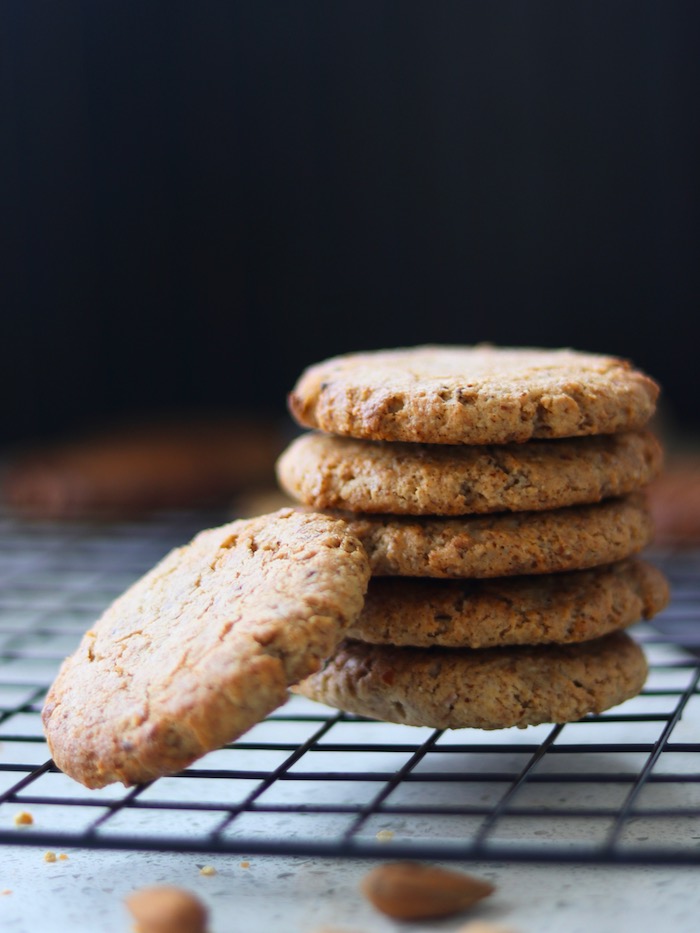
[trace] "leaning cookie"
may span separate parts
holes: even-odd
[[[233,740],[286,701],[288,685],[316,670],[360,612],[369,576],[368,560],[361,546],[342,521],[312,513],[284,510],[264,516],[235,522],[199,533],[189,545],[173,551],[115,602],[85,636],[75,654],[65,661],[42,710],[45,732],[54,761],[64,771],[91,788],[121,780],[126,786],[176,772],[207,752]]]
[[[370,645],[355,641],[345,641],[322,670],[297,685],[293,690],[309,698],[358,715],[391,722],[436,728],[470,728],[490,729],[575,721],[590,713],[598,713],[638,694],[647,678],[647,664],[641,648],[626,634],[620,632],[577,645],[499,648],[480,651],[414,648]]]
[[[573,505],[593,503],[641,489],[659,474],[662,461],[661,446],[649,430],[618,434],[497,446],[435,445],[366,441],[309,432],[296,439],[278,459],[277,472],[281,487],[300,502],[313,507],[345,509],[353,512],[452,516],[507,511],[545,510]]]
[[[299,424],[333,434],[376,440],[448,444],[500,444],[545,438],[614,433],[641,428],[654,412],[659,389],[655,382],[620,358],[571,351],[528,348],[501,348],[486,346],[429,346],[352,354],[336,357],[307,368],[289,396],[289,408]]]
[[[347,634],[348,638],[375,644],[392,644],[397,646],[474,648],[555,643],[563,644],[591,640],[655,615],[663,609],[669,598],[668,582],[660,570],[640,559],[628,559],[609,566],[565,573],[481,580],[440,580],[405,578],[376,578],[370,582],[363,611]]]
[[[346,520],[353,534],[360,539],[368,554],[373,575],[451,578],[488,577],[551,573],[589,568],[618,561],[641,551],[653,538],[653,525],[645,497],[639,493],[597,504],[546,511],[443,518],[413,517],[384,515],[368,516],[347,512],[329,513]]]

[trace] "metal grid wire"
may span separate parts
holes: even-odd
[[[653,554],[669,575],[673,589],[673,604],[651,624],[640,624],[632,630],[644,646],[652,669],[644,693],[615,710],[571,724],[485,732],[475,730],[439,731],[380,723],[334,711],[297,697],[234,743],[204,757],[180,775],[130,789],[116,785],[90,792],[58,771],[49,757],[39,721],[43,697],[61,661],[100,612],[121,591],[175,545],[226,517],[192,513],[161,515],[139,523],[61,525],[24,522],[0,514],[0,844],[220,853],[547,862],[700,864],[700,553]],[[33,826],[15,827],[13,817],[23,809],[33,814]]]

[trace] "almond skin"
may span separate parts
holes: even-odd
[[[404,920],[415,920],[450,916],[468,908],[494,891],[494,886],[487,882],[466,874],[413,862],[399,862],[381,865],[371,871],[362,881],[361,890],[370,902],[381,912],[395,919]]]
[[[138,890],[125,899],[126,905],[134,917],[137,933],[206,933],[207,919],[207,911],[203,904],[192,894],[176,887],[166,886],[157,886]]]

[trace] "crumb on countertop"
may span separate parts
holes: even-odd
[[[32,825],[34,821],[32,814],[27,811],[21,811],[14,815],[14,822],[16,826],[23,826]]]
[[[210,865],[203,865],[199,870],[200,875],[208,876],[212,876],[217,873],[216,868]]]
[[[57,861],[57,857],[55,852],[51,851],[47,851],[44,855],[44,861],[48,863],[52,863]]]

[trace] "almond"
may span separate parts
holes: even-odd
[[[136,891],[126,898],[126,905],[133,915],[138,933],[205,933],[207,921],[207,910],[198,898],[187,891],[171,886],[156,886]]]
[[[444,917],[457,913],[468,908],[494,891],[494,886],[487,882],[466,874],[412,862],[400,862],[381,865],[371,871],[362,881],[361,888],[364,894],[379,911],[395,919],[410,920]]]

